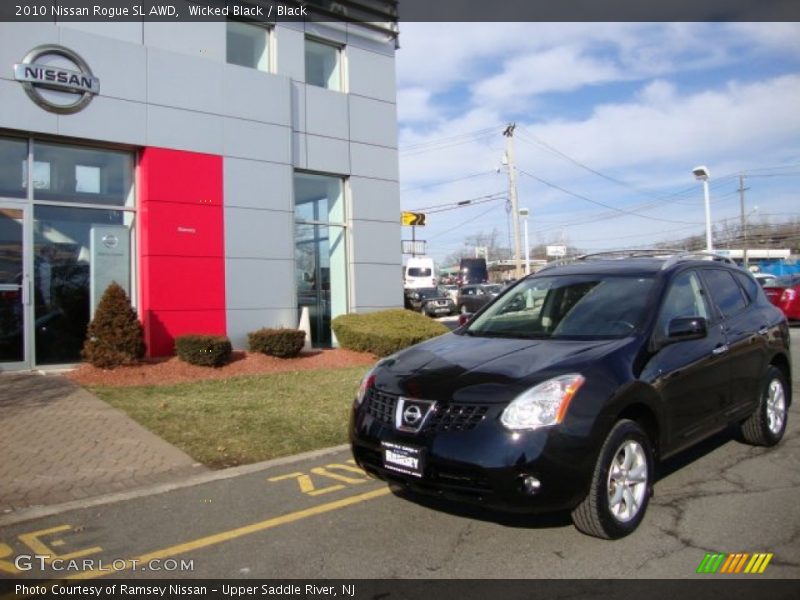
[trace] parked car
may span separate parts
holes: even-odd
[[[746,442],[771,447],[783,438],[791,399],[790,345],[788,323],[750,274],[731,264],[679,255],[660,259],[651,257],[577,261],[544,269],[509,288],[463,327],[383,359],[364,377],[353,405],[349,433],[354,459],[364,470],[407,490],[514,511],[570,510],[576,528],[587,534],[611,540],[632,533],[643,520],[656,480],[656,463],[734,424]]]
[[[762,287],[766,287],[773,283],[778,276],[772,274],[766,273],[754,273],[753,276],[759,283]]]
[[[795,275],[777,278],[764,287],[764,291],[771,302],[780,309],[789,320],[800,320],[800,275]]]
[[[461,287],[458,294],[456,303],[458,311],[463,314],[476,312],[499,294],[503,287],[496,284],[485,284],[483,285],[466,285]]]
[[[438,287],[422,288],[406,290],[405,297],[405,307],[411,310],[417,311],[427,316],[440,317],[456,313],[456,306],[445,289],[439,285]]]
[[[459,286],[452,284],[447,284],[442,286],[446,291],[448,295],[456,305],[458,297],[459,290]]]

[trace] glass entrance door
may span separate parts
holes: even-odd
[[[0,370],[20,369],[29,367],[29,340],[27,324],[30,300],[30,286],[24,253],[26,246],[25,242],[26,208],[14,204],[0,201]]]

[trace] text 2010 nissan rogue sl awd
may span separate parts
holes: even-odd
[[[770,446],[779,442],[785,431],[791,394],[789,331],[784,315],[769,302],[753,276],[733,265],[686,254],[667,257],[586,258],[544,270],[515,284],[459,329],[382,359],[364,378],[354,403],[350,428],[352,450],[357,463],[369,473],[412,490],[518,511],[571,510],[576,527],[587,534],[612,539],[632,533],[643,519],[655,479],[655,463],[735,423],[748,443]]]

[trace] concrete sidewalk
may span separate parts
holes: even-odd
[[[200,473],[206,470],[187,455],[134,422],[124,414],[61,376],[25,374],[0,374],[0,513],[9,513],[23,508],[61,503],[168,481],[177,478]]]

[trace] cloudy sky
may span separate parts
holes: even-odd
[[[498,229],[507,242],[509,227],[505,204],[508,177],[502,166],[505,124],[516,121],[515,151],[519,177],[520,206],[530,208],[531,244],[566,241],[588,251],[625,247],[648,247],[654,242],[705,232],[702,187],[690,174],[693,167],[706,164],[711,173],[712,221],[739,218],[738,174],[746,174],[746,204],[752,218],[777,222],[800,213],[800,24],[604,23],[574,24],[520,23],[402,23],[397,63],[402,209],[411,210],[477,199],[470,207],[429,214],[427,228],[417,236],[428,240],[428,253],[439,259],[460,248],[465,235]]]

